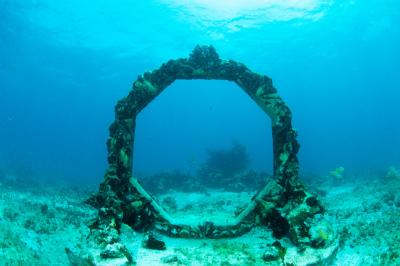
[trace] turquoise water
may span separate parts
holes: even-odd
[[[243,62],[254,71],[271,76],[279,93],[293,111],[293,122],[298,132],[301,145],[300,160],[303,173],[323,174],[342,165],[348,173],[379,171],[400,163],[400,125],[398,104],[400,99],[400,3],[394,0],[298,1],[213,1],[203,0],[98,1],[0,0],[0,166],[4,169],[12,169],[34,177],[97,184],[102,178],[106,165],[106,141],[116,101],[129,93],[132,83],[140,73],[157,68],[164,62],[172,58],[187,57],[196,44],[214,45],[222,58]],[[138,118],[135,164],[138,172],[153,172],[172,169],[189,169],[203,160],[208,149],[226,148],[236,141],[246,146],[254,169],[270,171],[272,162],[271,130],[268,118],[235,85],[221,81],[184,81],[174,84],[154,101]]]
[[[307,265],[319,262],[331,265],[400,265],[399,235],[400,229],[400,110],[400,2],[395,0],[232,0],[228,1],[204,0],[91,1],[85,0],[0,0],[0,265],[123,265],[132,258],[139,265],[257,265],[280,264]],[[107,165],[108,126],[114,121],[114,107],[118,100],[127,95],[137,77],[171,59],[187,58],[197,44],[213,46],[222,58],[244,63],[254,72],[268,75],[293,114],[293,124],[299,133],[301,180],[311,194],[301,200],[302,194],[287,187],[281,198],[270,196],[281,192],[271,179],[273,155],[270,119],[238,86],[227,81],[203,80],[178,80],[165,90],[137,116],[133,166],[134,174],[147,192],[135,193],[140,186],[135,182],[132,191],[125,191],[111,173],[107,180],[117,194],[116,199],[105,184],[97,197],[90,197],[102,181]],[[217,239],[172,238],[155,232],[151,208],[160,204],[163,218],[171,216],[176,223],[197,226],[201,232],[213,231],[214,224],[234,222],[246,207],[252,208],[250,220],[255,227],[241,237]],[[165,244],[166,250],[149,250],[149,233]],[[255,193],[267,183],[266,189],[253,201]],[[128,161],[122,152],[118,158],[124,164]],[[322,217],[317,197],[326,211]],[[100,211],[87,204],[88,198]],[[297,243],[299,232],[304,243]]]

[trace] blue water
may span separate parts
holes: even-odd
[[[157,68],[164,62],[172,58],[187,57],[196,44],[212,44],[223,58],[232,59],[244,63],[254,71],[270,76],[279,92],[293,112],[293,123],[298,132],[301,145],[300,160],[303,173],[325,174],[338,166],[344,166],[347,172],[360,173],[379,171],[393,165],[400,165],[400,113],[398,105],[400,100],[400,3],[395,0],[370,0],[240,1],[219,1],[197,0],[101,1],[0,0],[0,167],[34,177],[75,182],[98,183],[102,178],[106,165],[106,141],[116,101],[129,93],[132,83],[140,73]],[[135,167],[138,173],[174,169],[189,169],[204,159],[207,149],[229,148],[233,140],[246,146],[254,169],[270,171],[272,162],[271,131],[269,118],[235,85],[225,81],[178,81],[165,91],[139,115],[137,127],[135,149]]]

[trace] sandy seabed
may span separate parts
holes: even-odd
[[[46,185],[40,184],[19,186],[17,182],[11,183],[0,182],[0,265],[80,265],[79,260],[75,260],[71,254],[91,254],[95,258],[99,256],[99,251],[87,241],[90,230],[87,226],[96,215],[96,210],[83,203],[94,189],[61,185]],[[339,247],[324,265],[400,265],[400,177],[372,178],[365,179],[344,177],[341,181],[327,178],[321,178],[317,181],[308,182],[311,190],[319,194],[326,208],[326,216],[338,234]],[[178,239],[160,236],[166,244],[167,250],[150,250],[143,247],[144,234],[134,232],[127,225],[121,228],[121,241],[131,253],[137,265],[149,266],[167,265],[284,265],[283,262],[264,262],[263,257],[266,246],[271,244],[274,240],[270,231],[265,228],[256,228],[244,236],[233,239],[207,240]],[[208,194],[172,192],[158,197],[170,213],[186,223],[202,220],[207,214],[215,220],[227,220],[251,198],[251,193],[236,193],[220,191],[213,191]],[[98,261],[98,265],[124,265],[125,261],[120,258],[106,261]],[[297,265],[308,265],[306,260]],[[68,256],[66,250],[72,251]]]

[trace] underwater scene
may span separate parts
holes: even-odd
[[[132,1],[80,0],[0,0],[0,265],[68,265],[79,266],[134,265],[147,266],[170,265],[197,266],[284,265],[291,266],[332,265],[337,266],[400,265],[400,2],[396,0],[159,0]]]

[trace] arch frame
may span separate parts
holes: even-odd
[[[314,195],[310,194],[299,180],[299,162],[297,156],[300,146],[297,140],[297,134],[292,125],[292,115],[289,108],[278,94],[270,78],[253,72],[243,64],[232,60],[222,60],[212,46],[196,46],[189,57],[172,60],[162,64],[160,68],[140,75],[133,84],[133,88],[126,97],[118,101],[115,108],[115,120],[109,128],[110,135],[107,141],[108,157],[108,167],[98,193],[88,201],[99,209],[99,215],[92,227],[105,233],[118,232],[122,222],[139,231],[156,230],[170,236],[189,238],[228,238],[242,235],[258,225],[265,225],[272,229],[275,237],[289,236],[294,243],[306,243],[308,230],[304,223],[307,218],[323,212],[323,208]],[[232,81],[245,91],[256,104],[271,118],[272,126],[274,179],[267,183],[265,187],[254,196],[248,205],[235,219],[231,224],[219,225],[209,221],[197,226],[176,223],[157,202],[138,182],[132,172],[136,116],[166,88],[178,79],[187,80],[199,79]]]

